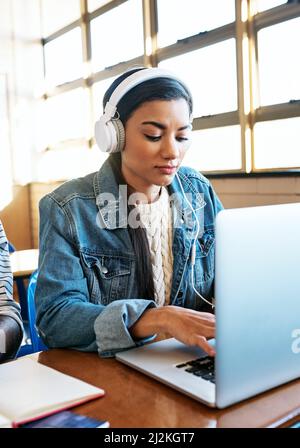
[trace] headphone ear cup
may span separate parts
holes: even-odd
[[[125,131],[124,127],[122,123],[119,119],[114,119],[106,121],[102,115],[99,120],[95,124],[95,139],[99,149],[103,152],[109,153],[122,151],[125,143]]]
[[[112,140],[111,131],[111,127],[108,126],[107,120],[104,119],[104,116],[101,116],[99,120],[95,123],[95,139],[97,144],[99,148],[102,152],[110,152],[111,150]]]
[[[112,149],[111,152],[120,152],[124,149],[125,143],[125,130],[122,122],[118,119],[113,119],[111,122],[114,127],[115,132],[114,133],[114,137],[115,139],[112,145]]]

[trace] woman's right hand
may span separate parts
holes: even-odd
[[[192,346],[197,346],[201,348],[211,356],[215,356],[215,349],[208,343],[207,339],[212,339],[215,335],[215,315],[210,313],[197,311],[176,306],[167,306],[162,309],[165,310],[165,327],[167,332],[173,337],[187,345]]]
[[[206,340],[215,337],[215,317],[212,313],[201,312],[190,309],[170,305],[158,308],[153,308],[144,312],[138,321],[129,329],[133,338],[143,338],[155,333],[166,333],[187,345],[200,347],[211,356],[215,355],[214,349]]]

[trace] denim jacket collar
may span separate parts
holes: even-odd
[[[120,190],[115,178],[112,168],[109,162],[106,160],[94,177],[94,191],[96,199],[96,203],[99,210],[100,216],[105,228],[112,230],[118,228],[122,228],[126,227],[127,208],[125,211],[125,204],[127,204],[127,197],[121,196],[123,190]]]

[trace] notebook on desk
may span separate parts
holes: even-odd
[[[188,347],[172,338],[119,353],[115,357],[120,361],[212,407],[223,408],[294,379],[300,377],[300,203],[226,210],[219,212],[216,221],[216,261],[215,284],[216,314],[216,358],[211,360],[200,348]]]
[[[105,391],[102,389],[43,365],[28,357],[24,357],[17,360],[0,365],[0,427],[17,427],[33,421],[73,407],[103,396]]]

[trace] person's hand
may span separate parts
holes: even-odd
[[[200,347],[211,356],[215,356],[215,349],[208,343],[207,339],[213,338],[215,335],[215,317],[212,313],[202,312],[176,306],[169,306],[164,307],[165,313],[165,330],[173,337],[187,345]]]
[[[134,339],[144,338],[154,334],[166,333],[187,345],[192,345],[200,347],[211,356],[215,356],[215,351],[208,342],[207,339],[213,338],[215,334],[215,317],[212,313],[201,312],[176,306],[163,306],[146,310],[138,320],[129,330]]]

